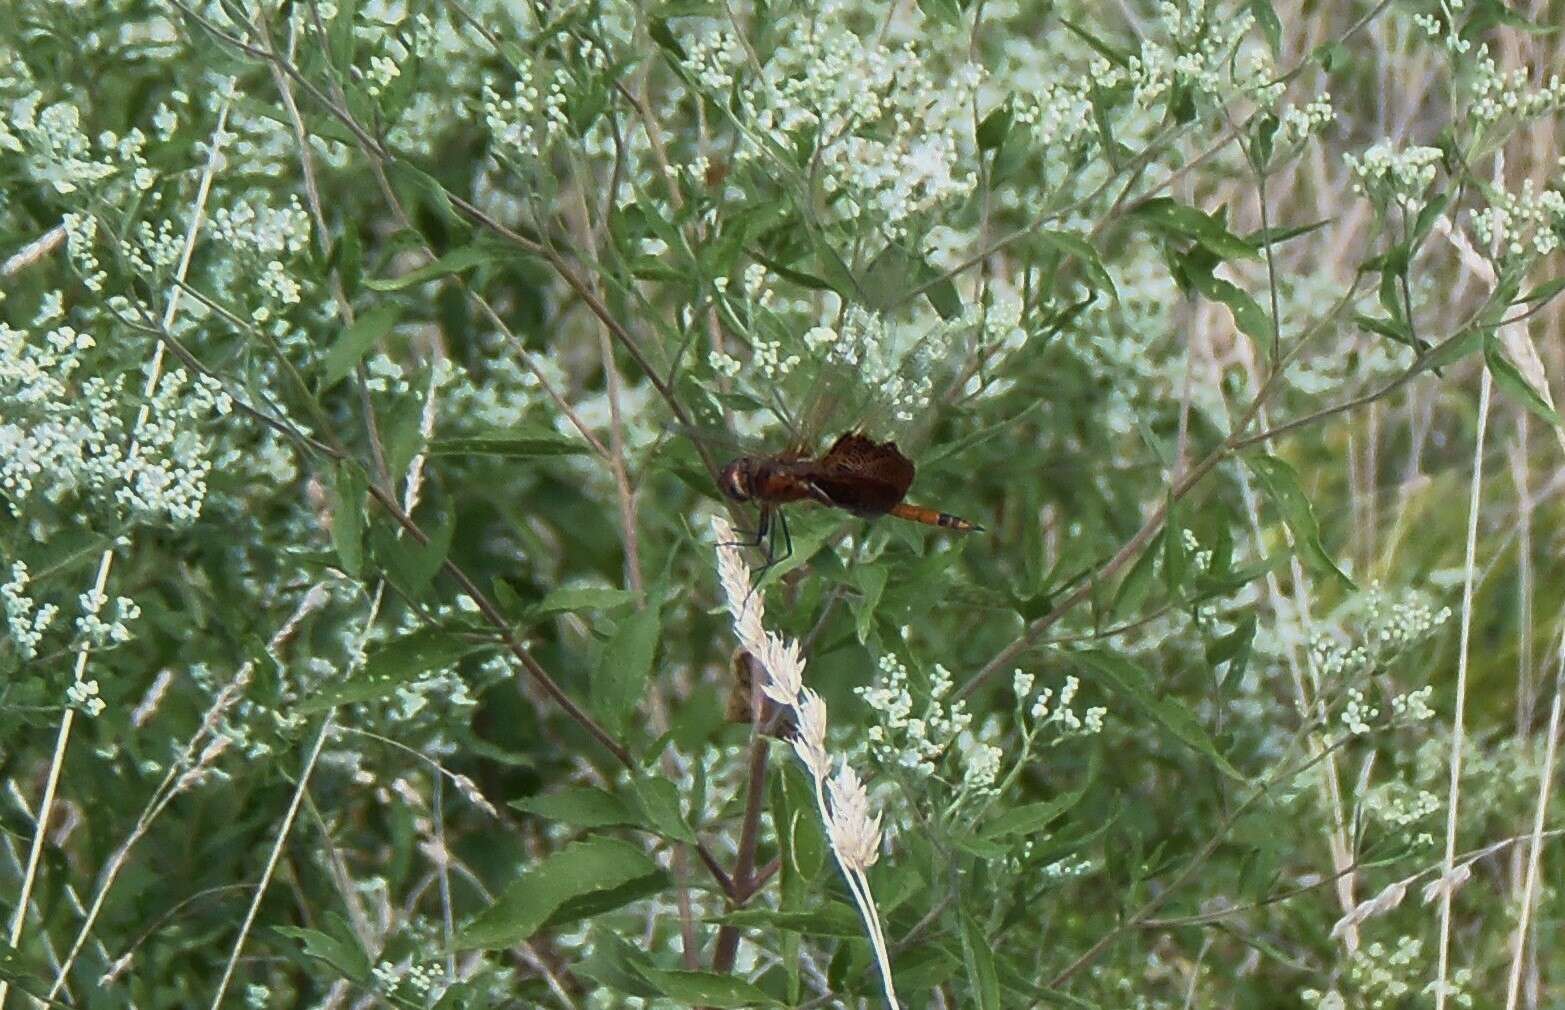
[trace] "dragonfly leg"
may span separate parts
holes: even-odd
[[[793,552],[793,546],[785,515],[780,510],[777,514],[777,526],[780,530],[783,542],[783,553],[773,563],[779,563],[790,558]]]
[[[768,509],[763,512],[762,528],[765,532],[760,535],[767,536],[765,563],[756,571],[755,584],[759,584],[771,568],[791,555],[792,551],[791,537],[788,531],[785,515],[780,511]],[[776,548],[776,542],[780,533],[784,543],[784,553],[779,557]]]
[[[759,547],[766,541],[770,524],[770,515],[771,509],[763,507],[760,516],[757,528],[752,536],[747,534],[748,538],[724,542],[718,546],[742,547]]]

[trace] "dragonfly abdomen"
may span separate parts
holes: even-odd
[[[982,531],[983,527],[958,516],[931,508],[903,503],[898,503],[889,510],[889,514],[908,521],[955,530],[961,532]]]

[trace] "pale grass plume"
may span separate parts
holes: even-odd
[[[734,529],[722,515],[712,519],[717,540],[718,572],[738,639],[766,671],[760,690],[780,706],[790,709],[798,728],[789,743],[812,776],[817,806],[834,854],[865,923],[889,1007],[900,1010],[891,975],[890,957],[876,906],[865,871],[877,861],[882,837],[880,816],[871,814],[867,788],[855,771],[844,764],[831,776],[832,760],[826,742],[828,715],[826,703],[818,693],[803,685],[804,658],[798,641],[765,631],[760,622],[764,607],[762,593],[750,585],[751,573],[734,544]]]

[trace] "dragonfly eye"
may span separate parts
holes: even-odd
[[[752,496],[750,477],[749,460],[741,458],[729,463],[722,471],[719,482],[722,492],[734,502],[747,502]]]

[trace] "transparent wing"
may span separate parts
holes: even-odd
[[[930,428],[942,400],[963,368],[970,342],[965,328],[944,323],[920,325],[891,320],[853,307],[836,328],[817,327],[803,334],[799,368],[805,384],[795,425],[803,450],[817,450],[844,431],[859,431],[881,440],[896,440],[906,449],[916,447]]]

